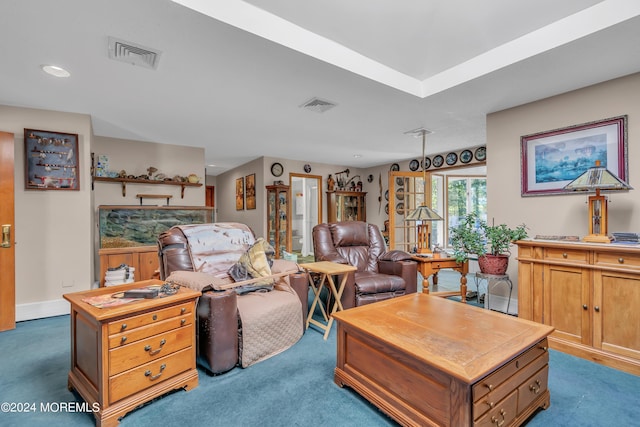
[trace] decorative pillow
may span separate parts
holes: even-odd
[[[255,242],[240,258],[229,270],[229,274],[236,282],[264,277],[264,280],[259,280],[253,283],[235,288],[236,292],[240,293],[244,293],[255,290],[273,290],[273,278],[271,278],[271,267],[275,252],[271,245],[262,238],[258,238]]]

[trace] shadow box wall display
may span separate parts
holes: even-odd
[[[73,134],[31,129],[24,129],[25,141],[25,190],[79,190],[78,135]]]
[[[532,196],[574,193],[563,189],[568,184],[587,170],[596,165],[596,160],[623,181],[628,183],[627,128],[627,115],[529,135],[521,136],[521,148],[522,196]]]

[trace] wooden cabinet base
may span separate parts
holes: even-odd
[[[69,372],[68,383],[69,390],[75,390],[81,395],[90,408],[96,408],[96,412],[94,412],[97,427],[110,427],[117,426],[120,420],[128,413],[145,403],[172,390],[181,389],[190,390],[198,386],[198,374],[196,370],[191,370],[178,375],[159,384],[144,390],[140,392],[103,409],[97,400],[93,398],[93,394],[91,391],[91,386],[87,384],[86,379],[78,375],[74,372]]]

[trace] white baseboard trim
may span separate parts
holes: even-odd
[[[508,297],[500,295],[491,294],[489,300],[490,307],[488,307],[486,295],[485,298],[485,308],[489,308],[493,310],[502,312],[507,314],[507,303],[509,299]],[[508,306],[508,314],[517,315],[518,313],[518,300],[512,297]]]
[[[56,300],[46,301],[41,302],[22,304],[16,305],[16,322],[56,316],[68,314],[70,313],[70,306],[69,302],[63,299]]]

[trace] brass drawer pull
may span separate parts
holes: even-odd
[[[152,356],[157,354],[162,350],[162,346],[167,343],[165,339],[163,339],[160,341],[160,345],[158,349],[154,350],[153,351],[151,345],[146,345],[144,348],[145,351],[149,352],[149,355]]]
[[[599,306],[595,306],[594,309],[597,313],[598,312],[600,311],[600,307]]]
[[[152,318],[154,321],[157,320],[157,314],[154,314],[152,317]]]
[[[127,339],[126,335],[125,337],[124,335],[121,339],[121,344],[124,344]]]
[[[127,328],[127,324],[125,323],[124,322],[121,326],[121,330],[123,331]]]
[[[589,307],[585,304],[583,304],[582,308],[585,310],[589,309],[587,308]]]
[[[494,387],[492,384],[483,384],[490,390],[488,391],[492,391]]]
[[[566,259],[568,256],[568,255],[566,252],[562,254],[562,257]]]
[[[539,380],[536,380],[534,386],[533,384],[529,386],[530,392],[531,390],[534,394],[538,394],[540,391],[541,386]]]
[[[618,261],[621,265],[622,264],[624,263],[624,258],[620,257],[619,259],[618,257]]]
[[[494,402],[486,401],[485,403],[492,409],[495,405],[495,403]]]
[[[184,307],[182,307],[181,310],[181,314],[184,314],[186,312],[186,308]]]
[[[162,375],[162,371],[166,368],[166,364],[162,364],[160,367],[160,371],[158,374],[154,375],[153,376],[150,370],[145,371],[144,375],[150,379],[152,381],[157,379]]]
[[[181,319],[181,326],[182,326],[186,323],[186,319]]]
[[[500,421],[497,416],[492,416],[491,420],[492,424],[496,424],[498,426],[496,427],[501,427],[505,422],[505,418],[506,412],[503,408],[499,411],[502,418]]]

